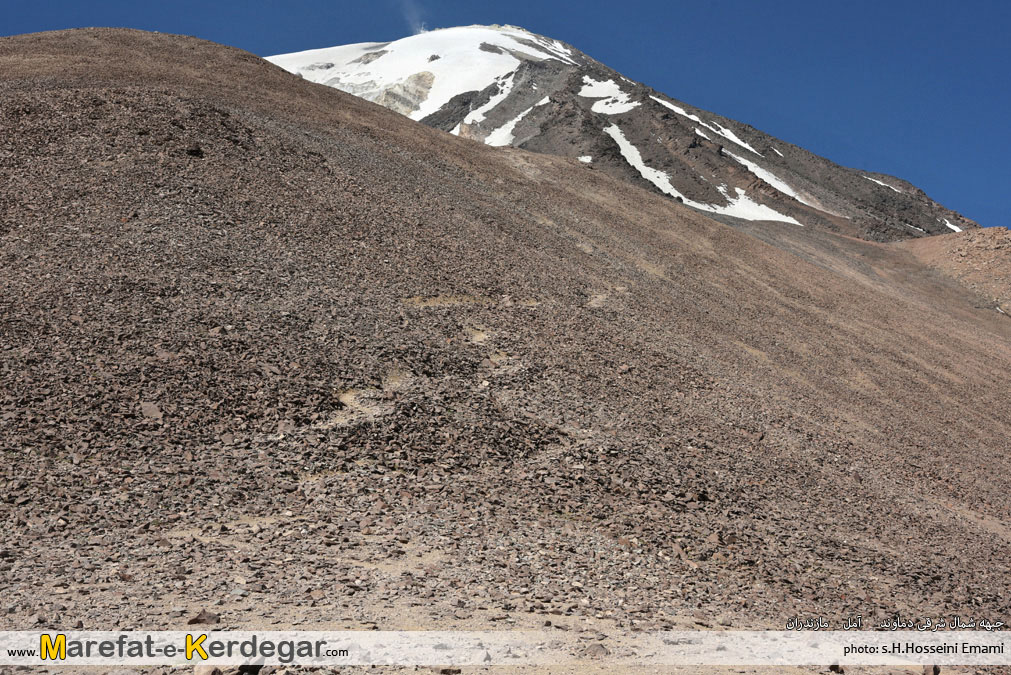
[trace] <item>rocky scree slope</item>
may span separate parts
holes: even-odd
[[[577,159],[609,174],[662,193],[695,208],[727,218],[816,226],[884,242],[975,228],[979,225],[929,199],[919,188],[894,177],[848,169],[740,123],[691,106],[631,80],[564,43],[511,26],[467,26],[430,31],[387,43],[365,43],[273,56],[269,60],[310,81],[331,86],[381,104],[431,126],[496,146],[510,146]]]
[[[420,125],[367,101],[301,80],[249,53],[189,38],[122,30],[80,30],[0,39],[0,518],[0,627],[175,628],[207,609],[226,627],[478,628],[558,626],[595,641],[638,627],[779,627],[793,613],[839,617],[861,612],[868,623],[896,613],[1008,616],[1011,429],[1006,374],[1011,368],[1011,322],[897,248],[784,224],[815,261],[768,244],[664,197],[562,157],[489,147]]]
[[[965,232],[961,234],[902,242],[902,246],[912,252],[918,259],[960,282],[978,293],[985,299],[993,302],[1002,313],[1011,315],[1011,233],[1006,227],[995,227]]]

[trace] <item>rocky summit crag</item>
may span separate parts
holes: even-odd
[[[975,228],[979,225],[929,199],[920,189],[898,178],[846,168],[748,126],[699,109],[631,80],[566,44],[511,26],[467,26],[425,32],[393,42],[356,44],[269,57],[271,61],[305,78],[374,101],[433,127],[487,143],[580,159],[588,166],[645,187],[722,218],[779,222],[820,227],[883,242]]]

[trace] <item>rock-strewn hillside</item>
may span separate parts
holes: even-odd
[[[668,626],[782,628],[791,616],[863,617],[866,626],[892,616],[1010,616],[1011,464],[1007,372],[1011,371],[1011,321],[897,247],[784,224],[785,241],[760,241],[778,226],[755,222],[756,237],[657,194],[562,157],[471,143],[342,92],[308,83],[246,52],[188,38],[123,30],[80,30],[0,39],[0,576],[0,628],[181,629],[203,609],[220,616],[220,627],[561,629],[608,644],[627,630]]]
[[[993,301],[1007,314],[1011,315],[1011,232],[1005,227],[994,227],[945,236],[907,242],[902,244],[919,259],[973,289],[989,301]]]
[[[378,103],[440,129],[497,146],[507,145],[577,159],[609,174],[662,193],[705,212],[731,218],[774,221],[820,227],[886,242],[979,227],[973,222],[929,199],[920,189],[898,178],[844,168],[749,126],[694,107],[628,79],[568,45],[512,26],[468,26],[432,31],[388,43],[365,43],[275,56],[268,59],[309,80],[340,89]]]

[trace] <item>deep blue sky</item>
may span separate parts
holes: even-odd
[[[684,101],[751,125],[848,166],[895,175],[913,182],[938,201],[985,225],[1011,226],[1008,186],[1011,176],[1011,3],[1007,0],[691,0],[584,0],[578,2],[467,0],[199,0],[148,2],[137,0],[0,0],[0,35],[83,26],[123,26],[193,35],[267,55],[354,42],[391,40],[410,34],[418,21],[432,28],[478,23],[511,23],[567,42],[626,75]]]

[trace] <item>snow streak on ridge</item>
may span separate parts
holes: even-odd
[[[707,123],[702,120],[696,115],[689,113],[682,108],[672,103],[663,100],[654,96],[650,96],[651,99],[673,111],[676,113],[700,124],[711,131],[722,136],[728,140],[764,158],[764,156],[740,138],[731,130],[715,122]]]
[[[819,207],[805,199],[799,194],[788,184],[774,174],[755,163],[749,160],[724,150],[724,154],[728,155],[738,162],[747,167],[749,171],[780,192],[804,204],[815,208]]]

